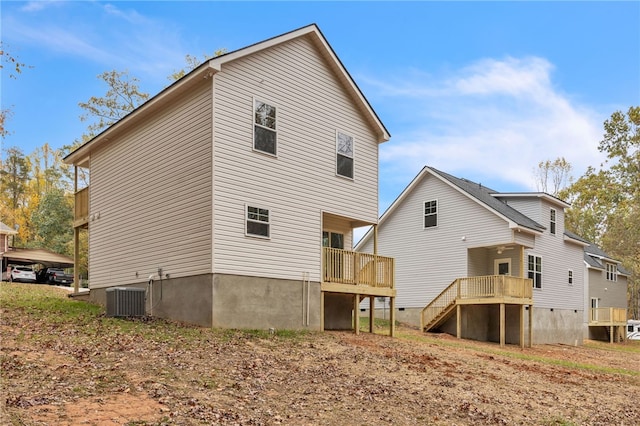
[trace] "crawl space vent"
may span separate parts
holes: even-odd
[[[116,287],[106,289],[106,313],[108,317],[139,317],[145,315],[145,289],[139,288]]]

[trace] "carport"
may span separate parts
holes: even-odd
[[[73,259],[67,256],[55,253],[45,249],[27,249],[13,248],[8,251],[0,254],[1,259],[2,272],[5,272],[9,264],[16,265],[27,265],[40,264],[44,267],[67,268],[74,266]]]

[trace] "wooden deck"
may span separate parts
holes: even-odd
[[[341,293],[357,294],[365,296],[396,297],[395,284],[395,263],[393,258],[378,255],[323,247],[323,280],[321,286],[322,291]]]
[[[395,282],[395,262],[394,258],[333,248],[323,247],[323,275],[321,285],[321,322],[324,330],[324,303],[326,293],[339,293],[351,295],[353,300],[353,326],[355,333],[359,334],[359,323],[360,313],[359,304],[365,298],[369,298],[369,330],[372,334],[374,330],[375,305],[376,297],[389,297],[390,324],[389,335],[394,337],[395,329],[395,299],[396,295]]]
[[[75,193],[74,221],[74,228],[80,227],[84,226],[88,224],[89,216],[89,187],[87,187],[82,189]]]
[[[460,337],[460,306],[465,305],[500,304],[500,343],[504,346],[504,327],[505,305],[521,305],[521,346],[523,346],[524,338],[524,330],[523,326],[524,318],[524,306],[529,305],[530,324],[532,320],[533,291],[531,279],[502,275],[493,275],[491,276],[482,276],[458,278],[443,291],[421,311],[421,330],[428,331],[442,325],[456,310],[458,318],[458,337]],[[529,343],[533,339],[529,336]]]
[[[589,311],[589,327],[604,327],[609,338],[610,343],[626,340],[627,313],[627,309],[621,308],[606,307],[604,308],[591,308]]]

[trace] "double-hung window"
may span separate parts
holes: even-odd
[[[253,236],[265,238],[270,238],[270,213],[268,209],[251,206],[246,206],[246,229],[245,231],[247,236]]]
[[[352,179],[354,178],[354,154],[355,142],[353,137],[343,132],[337,131],[336,136],[336,174],[340,176]]]
[[[609,281],[617,282],[617,265],[612,263],[607,263],[606,266],[606,279]]]
[[[542,261],[541,257],[532,255],[528,255],[528,278],[533,280],[533,288],[538,289],[542,289]]]
[[[253,146],[256,151],[267,153],[275,156],[277,153],[277,138],[276,115],[276,107],[258,100],[254,100],[254,142]]]
[[[556,233],[556,225],[557,227],[556,214],[557,214],[556,210],[552,208],[551,210],[550,208],[550,233],[555,235]]]
[[[437,200],[432,200],[424,202],[424,228],[435,227],[437,226]]]

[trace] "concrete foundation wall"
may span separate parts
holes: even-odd
[[[560,343],[570,345],[583,345],[583,326],[582,322],[583,310],[567,310],[543,308],[537,308],[533,307],[533,344],[547,344]],[[528,333],[528,311],[525,311],[525,333]]]
[[[320,284],[311,282],[308,287],[300,280],[289,280],[231,275],[215,274],[213,280],[212,298],[213,304],[211,325],[215,327],[230,328],[261,329],[301,329],[320,330]]]
[[[327,293],[325,295],[324,310],[324,326],[325,330],[353,330],[353,308],[354,304],[353,295],[349,294]]]

